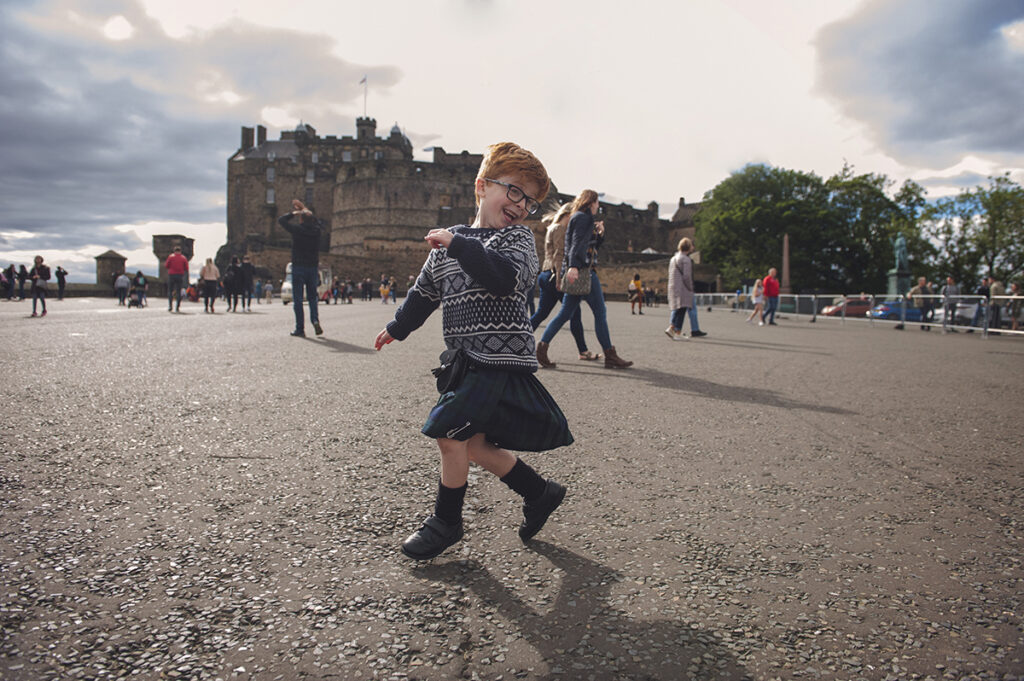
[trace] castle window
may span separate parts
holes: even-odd
[[[352,153],[350,150],[346,150],[342,152],[342,161],[345,162],[351,162],[352,160]]]
[[[383,158],[383,152],[381,151],[375,151],[374,154],[374,160],[378,160]]]
[[[360,149],[360,158],[367,158],[367,151],[364,147],[363,149]]]
[[[273,187],[266,189],[266,203],[271,204],[275,204],[275,191]]]
[[[314,169],[308,169],[306,172],[306,176],[305,181],[308,183],[314,183],[315,179]]]
[[[276,153],[272,151],[267,152],[267,157],[268,161],[272,162],[274,161],[276,157]]]
[[[318,163],[318,153],[317,151],[313,151],[311,155],[311,162],[314,164]]]
[[[266,181],[272,183],[275,179],[275,167],[268,167],[266,171]]]
[[[311,208],[313,203],[314,193],[313,188],[306,188],[305,193],[305,202],[306,206]]]

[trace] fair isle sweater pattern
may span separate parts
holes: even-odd
[[[527,310],[526,298],[534,286],[539,268],[536,245],[532,231],[524,225],[514,225],[498,230],[457,225],[448,229],[454,236],[449,247],[431,251],[413,287],[387,327],[389,334],[398,340],[404,340],[411,332],[420,327],[440,304],[442,311],[442,328],[447,348],[460,348],[477,364],[507,370],[532,372],[537,370],[534,335]]]

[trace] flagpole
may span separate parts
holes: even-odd
[[[363,81],[364,87],[364,119],[367,115],[367,99],[368,81],[367,76],[364,75]]]

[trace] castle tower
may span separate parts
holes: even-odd
[[[365,117],[360,117],[356,119],[357,137],[357,141],[362,142],[367,142],[374,141],[376,134],[376,119]]]
[[[153,247],[153,251],[158,260],[159,266],[159,281],[165,281],[167,276],[165,265],[166,258],[171,254],[176,246],[180,246],[183,254],[190,262],[194,252],[194,239],[175,234],[173,235],[154,235],[152,241]]]
[[[125,271],[126,257],[112,250],[108,250],[107,252],[95,257],[97,272],[97,277],[96,281],[97,285],[105,286],[112,285],[115,277]]]

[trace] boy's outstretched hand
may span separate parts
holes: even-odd
[[[394,339],[388,332],[386,329],[383,329],[377,336],[375,340],[375,350],[379,351],[384,345],[391,343]]]
[[[451,243],[453,236],[452,232],[446,229],[433,229],[423,238],[435,249],[444,247],[447,248]]]

